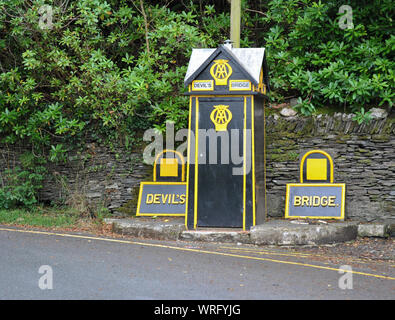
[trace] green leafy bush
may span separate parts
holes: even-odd
[[[37,151],[51,152],[51,159],[63,149],[62,144],[76,138],[86,139],[86,134],[106,136],[112,141],[125,142],[139,130],[143,130],[154,125],[161,129],[166,120],[175,121],[176,128],[185,127],[188,111],[188,100],[183,95],[183,80],[192,48],[217,45],[216,37],[225,25],[228,29],[228,15],[219,13],[217,20],[214,7],[206,6],[202,17],[198,15],[198,7],[192,3],[188,7],[172,10],[163,5],[155,5],[148,2],[104,0],[55,1],[51,4],[52,24],[45,28],[39,23],[43,18],[45,1],[0,0],[0,138],[2,143],[14,143],[18,141],[27,141],[37,147]]]
[[[31,207],[38,202],[38,192],[42,187],[42,182],[44,179],[46,173],[46,169],[44,166],[45,160],[37,157],[32,152],[26,152],[20,156],[19,165],[14,165],[5,169],[3,172],[0,172],[0,209],[6,209],[20,207]]]
[[[367,123],[371,120],[371,112],[365,112],[365,108],[364,110],[363,106],[359,112],[358,110],[353,118],[353,120],[357,122],[358,124]]]
[[[184,95],[183,81],[192,47],[216,47],[229,37],[229,18],[230,6],[227,1],[191,1],[187,2],[107,0],[46,1],[0,0],[0,143],[12,144],[21,141],[32,145],[36,153],[52,161],[63,160],[69,146],[89,138],[98,139],[105,138],[109,145],[117,143],[132,148],[138,132],[153,126],[163,132],[166,120],[174,122],[176,129],[187,126],[188,101]],[[281,102],[291,97],[300,97],[299,104],[295,107],[305,115],[313,114],[318,107],[333,105],[355,113],[372,106],[393,106],[395,84],[394,65],[395,37],[393,33],[392,0],[347,1],[353,10],[353,29],[341,29],[339,25],[341,0],[316,1],[310,0],[274,0],[270,1],[242,1],[242,22],[241,47],[267,47],[272,101]],[[45,9],[48,4],[52,7],[51,20],[44,19]]]
[[[326,105],[339,105],[350,112],[360,112],[364,106],[387,106],[392,107],[394,98],[395,77],[394,70],[395,64],[394,55],[395,37],[393,33],[393,2],[389,0],[361,1],[346,1],[352,9],[353,28],[343,29],[338,26],[341,14],[337,13],[345,1],[277,0],[269,1],[263,20],[271,26],[264,39],[268,52],[273,99],[281,99],[287,96],[300,96],[304,102],[297,105],[305,115],[314,112],[315,107]],[[306,100],[311,107],[306,110]]]
[[[37,191],[42,187],[41,183],[44,177],[42,173],[37,170],[32,171],[27,169],[23,169],[19,167],[16,167],[12,169],[6,169],[0,176],[0,209],[8,209],[18,207],[31,207],[38,202]]]

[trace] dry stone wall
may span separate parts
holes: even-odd
[[[320,149],[329,153],[334,161],[334,182],[346,183],[346,218],[361,221],[390,221],[395,222],[395,120],[391,118],[374,119],[367,124],[359,124],[352,120],[353,115],[342,114],[338,113],[333,116],[321,115],[307,118],[297,117],[282,117],[276,114],[268,116],[266,120],[267,136],[267,178],[268,216],[279,217],[284,215],[286,184],[299,182],[299,163],[304,153],[313,149]]]
[[[384,221],[395,222],[395,120],[393,116],[373,120],[367,124],[359,124],[352,120],[352,115],[340,114],[330,115],[320,115],[308,118],[295,116],[285,117],[274,113],[266,117],[266,136],[268,217],[284,217],[286,184],[299,182],[299,162],[303,154],[309,150],[320,149],[327,151],[334,158],[334,181],[346,184],[346,218],[361,221]],[[142,151],[127,153],[121,149],[115,150],[93,143],[87,143],[83,151],[70,153],[66,163],[52,164],[48,166],[48,176],[40,193],[40,201],[57,202],[61,200],[85,199],[91,203],[99,203],[109,208],[115,215],[120,214],[131,215],[135,214],[139,185],[141,181],[152,181],[152,167],[142,164]],[[0,171],[17,163],[19,155],[25,151],[24,147],[11,147],[0,146]]]
[[[116,215],[122,212],[121,208],[126,206],[125,210],[134,214],[140,182],[152,180],[152,167],[144,164],[142,160],[142,152],[129,153],[122,149],[114,149],[92,143],[87,143],[82,151],[74,151],[69,153],[66,162],[61,162],[56,164],[50,163],[46,165],[48,173],[39,194],[39,201],[49,204],[78,202],[89,205],[93,208],[98,205],[107,207]],[[0,173],[6,168],[12,168],[19,164],[19,156],[29,150],[22,146],[12,148],[0,145]]]

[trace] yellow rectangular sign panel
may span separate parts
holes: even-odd
[[[306,176],[307,180],[326,180],[327,178],[327,159],[315,159],[311,158],[306,160]]]
[[[177,177],[178,175],[178,164],[177,159],[173,158],[162,158],[160,164],[160,176],[169,177]]]

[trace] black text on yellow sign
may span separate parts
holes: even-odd
[[[157,193],[155,194],[149,193],[146,195],[146,199],[145,203],[149,205],[150,204],[174,204],[172,205],[184,204],[186,200],[186,194],[167,194]]]

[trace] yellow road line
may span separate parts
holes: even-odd
[[[201,253],[210,254],[233,257],[253,260],[264,261],[300,266],[313,268],[325,270],[329,270],[339,272],[339,271],[378,278],[391,280],[395,280],[395,277],[373,274],[363,272],[355,271],[351,271],[337,268],[315,265],[289,261],[250,256],[241,255],[228,253],[204,250],[195,249],[180,247],[165,245],[158,244],[116,239],[95,237],[93,236],[89,236],[70,234],[56,233],[52,232],[29,230],[14,229],[4,228],[0,228],[0,231],[4,231],[26,233],[36,234],[57,236],[82,239],[95,240],[105,241],[110,242],[130,244],[153,247],[170,249],[189,252]]]
[[[232,251],[238,251],[251,253],[262,254],[271,254],[281,256],[299,257],[304,258],[314,257],[323,258],[339,258],[339,257],[331,255],[326,255],[310,253],[293,252],[289,253],[282,253],[274,251],[270,251],[262,249],[249,249],[245,248],[227,247],[219,247],[222,249],[226,249]],[[348,259],[353,262],[369,264],[370,262],[361,259],[348,257]],[[392,265],[390,265],[390,267],[395,267]]]
[[[259,253],[260,252],[264,251],[265,252],[274,253],[274,254],[278,252],[274,251],[270,251],[266,249],[256,248],[258,249],[250,248],[246,248],[234,247],[222,246],[219,248],[234,250],[246,251]],[[314,254],[304,253],[303,253],[294,252],[289,254],[304,255],[312,255]]]
[[[261,255],[275,255],[286,256],[304,258],[308,258],[313,257],[329,259],[331,258],[336,259],[341,259],[345,257],[341,257],[330,255],[309,254],[294,252],[296,253],[281,253],[273,251],[248,249],[241,248],[221,247],[219,248],[230,250],[228,251],[234,252],[241,251],[241,252],[258,254]],[[348,261],[349,261],[361,264],[370,264],[372,263],[361,259],[348,257]],[[391,268],[395,267],[392,265],[390,265]]]
[[[301,257],[306,258],[311,255],[298,254],[290,253],[281,253],[270,251],[263,250],[257,251],[253,250],[243,249],[229,248],[221,247],[219,248],[226,249],[232,251],[239,251],[247,253],[264,254],[280,255],[284,256]]]

